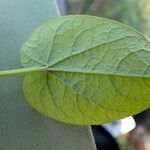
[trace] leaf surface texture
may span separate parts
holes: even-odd
[[[131,115],[135,114],[149,107],[150,105],[150,44],[149,40],[137,31],[129,27],[118,22],[107,19],[90,16],[74,15],[76,16],[67,16],[58,18],[45,23],[35,30],[28,40],[22,47],[21,52],[21,62],[24,67],[44,67],[48,68],[44,72],[31,73],[26,76],[24,82],[24,92],[27,99],[32,106],[43,114],[55,119],[68,123],[84,125],[91,124],[99,124],[122,118]]]

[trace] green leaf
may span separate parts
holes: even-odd
[[[21,52],[21,62],[24,67],[44,67],[48,68],[43,71],[26,75],[23,88],[26,98],[33,108],[47,116],[67,123],[83,125],[92,124],[99,124],[122,118],[131,115],[135,114],[149,107],[150,105],[150,42],[139,32],[123,24],[107,19],[90,16],[83,16],[78,15],[74,16],[68,16],[57,18],[43,24],[36,30],[22,47]]]

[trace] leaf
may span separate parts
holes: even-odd
[[[26,75],[23,88],[26,98],[33,108],[47,116],[67,123],[83,125],[92,124],[99,124],[122,118],[131,115],[135,114],[149,107],[150,105],[150,42],[139,32],[127,26],[112,20],[90,16],[75,15],[77,16],[68,16],[57,18],[43,24],[36,30],[22,47],[21,52],[21,62],[24,67],[43,67],[47,68],[43,71]]]

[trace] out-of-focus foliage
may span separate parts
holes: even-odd
[[[148,6],[148,1],[150,0],[67,0],[68,8],[68,13],[71,14],[86,14],[99,16],[116,20],[126,24],[132,26],[137,29],[143,31],[145,31],[146,27],[145,26],[145,21],[147,18],[148,11],[150,11],[150,3]],[[143,16],[143,12],[144,14],[144,19]],[[147,4],[145,7],[145,3]]]
[[[139,7],[141,11],[142,17],[144,21],[145,26],[144,30],[146,35],[147,34],[150,38],[150,0],[140,0]]]

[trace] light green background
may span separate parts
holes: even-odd
[[[85,150],[94,150],[95,146],[93,140],[90,127],[83,127],[67,125],[53,120],[45,117],[41,115],[30,107],[24,99],[22,92],[22,81],[23,77],[17,76],[19,77],[15,77],[7,79],[0,79],[0,150]],[[0,70],[12,69],[21,67],[19,61],[19,50],[22,44],[28,36],[31,31],[38,25],[42,22],[51,18],[57,15],[56,9],[49,6],[53,5],[53,0],[0,0]]]

